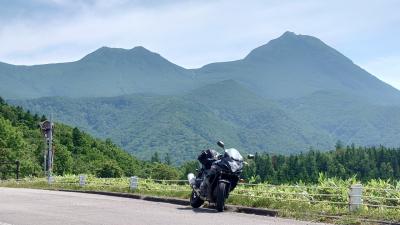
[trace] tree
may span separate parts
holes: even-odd
[[[273,168],[272,161],[269,155],[267,154],[263,154],[265,155],[256,155],[255,159],[256,169],[256,175],[259,175],[262,181],[266,181],[273,182],[275,179],[275,172]]]
[[[83,136],[81,131],[76,127],[72,130],[72,140],[73,144],[75,147],[79,147],[83,146]]]
[[[312,182],[313,183],[317,182],[319,174],[317,173],[319,172],[317,167],[316,156],[315,151],[311,150],[311,151],[307,153],[307,155],[302,159],[303,163],[302,163],[306,169],[307,176],[305,178],[308,182]]]
[[[169,154],[170,153],[166,153],[164,160],[165,164],[170,165],[171,165],[171,158]]]
[[[151,167],[151,169],[150,174],[151,178],[163,180],[171,180],[178,179],[179,177],[179,172],[174,168],[165,164],[159,163],[153,163]]]
[[[59,175],[63,175],[67,174],[72,173],[73,165],[73,159],[71,154],[67,149],[66,147],[61,145],[57,145],[57,146],[54,157],[54,173],[58,174]]]
[[[105,161],[101,167],[96,171],[96,175],[97,177],[106,178],[111,178],[120,177],[123,175],[123,171],[122,170],[115,161],[109,160],[107,161]]]
[[[388,162],[382,162],[380,165],[380,178],[384,179],[388,179],[393,177],[393,169],[390,163]]]
[[[341,140],[338,140],[335,145],[335,148],[336,150],[341,149],[343,148],[343,144]]]
[[[42,115],[40,121],[41,122],[43,122],[47,120],[46,116],[44,115]]]
[[[158,152],[155,152],[151,158],[151,162],[155,163],[159,163],[162,161],[160,161]]]
[[[199,167],[199,162],[196,160],[191,160],[193,161],[188,161],[183,164],[179,169],[181,172],[181,179],[185,179],[187,178],[187,174],[192,173],[196,173],[196,169],[200,168]]]

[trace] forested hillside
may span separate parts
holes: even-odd
[[[279,154],[287,154],[307,151],[310,147],[324,151],[332,150],[337,140],[341,140],[346,145],[356,144],[361,146],[382,145],[390,147],[400,146],[400,141],[397,137],[400,132],[400,106],[391,106],[375,105],[365,101],[361,98],[332,91],[321,91],[301,98],[276,101],[260,97],[233,80],[228,80],[204,86],[182,95],[175,96],[147,94],[139,94],[102,98],[79,98],[53,97],[28,100],[10,101],[11,103],[22,106],[38,113],[52,112],[56,120],[76,126],[102,139],[110,138],[118,145],[142,159],[148,159],[157,151],[163,158],[168,152],[174,165],[195,158],[201,149],[213,148],[218,139],[224,140],[226,144],[247,153],[264,152]]]
[[[365,100],[359,97],[334,91],[320,91],[301,98],[284,100],[279,103],[287,114],[296,119],[304,121],[318,130],[328,133],[337,140],[341,140],[346,144],[351,145],[352,143],[363,146],[374,146],[383,145],[389,147],[395,148],[400,146],[400,141],[397,137],[400,132],[400,107],[395,105],[391,106],[387,106],[372,104]]]
[[[57,123],[55,127],[54,147],[55,145],[54,173],[59,175],[68,174],[78,174],[83,173],[96,175],[100,177],[115,177],[136,175],[143,177],[158,177],[175,178],[179,176],[178,171],[170,166],[159,163],[152,163],[140,161],[133,156],[118,147],[109,140],[103,141],[92,137],[86,133],[81,131],[77,128],[72,128],[63,124]],[[39,176],[43,175],[43,160],[44,142],[38,126],[39,122],[45,119],[45,116],[40,117],[25,111],[20,107],[12,107],[6,104],[2,98],[0,98],[0,178],[7,178],[14,177],[15,166],[11,164],[3,164],[6,162],[12,162],[19,160],[21,164],[21,176]]]
[[[276,184],[304,182],[309,183],[317,183],[321,173],[327,177],[336,177],[344,179],[356,176],[358,180],[365,181],[378,178],[396,180],[400,179],[400,149],[381,147],[367,147],[343,146],[342,142],[337,142],[335,151],[323,152],[316,150],[311,150],[305,153],[286,155],[277,154],[257,153],[255,159],[249,161],[249,165],[245,167],[242,177],[250,182],[258,182],[265,181]],[[140,161],[115,145],[108,138],[105,142],[94,138],[78,129],[57,123],[55,131],[55,149],[54,173],[59,175],[68,174],[78,174],[82,173],[93,174],[99,177],[115,177],[137,175],[141,177],[150,177],[160,179],[185,179],[187,173],[194,172],[198,166],[198,162],[194,160],[188,161],[178,168],[171,167],[172,157],[168,154],[161,154],[155,151],[149,162]],[[0,97],[0,162],[12,162],[18,159],[21,163],[21,176],[43,176],[42,168],[43,156],[43,141],[37,124],[46,117],[33,115],[19,107],[12,107],[8,105]],[[0,179],[15,177],[13,165],[1,163],[0,168]]]
[[[334,177],[342,179],[346,179],[354,177],[358,180],[365,182],[374,179],[381,179],[385,180],[389,179],[393,181],[400,179],[400,148],[387,148],[383,146],[373,147],[366,147],[344,146],[338,141],[335,151],[323,152],[312,150],[305,153],[295,154],[289,156],[268,154],[264,153],[260,154],[256,154],[255,159],[250,161],[249,166],[245,167],[244,176],[251,182],[267,182],[275,184],[303,182],[308,183],[317,183],[321,173],[326,177]]]
[[[245,89],[234,81],[224,81],[216,84],[208,85],[182,96],[166,96],[141,94],[104,98],[43,98],[35,100],[21,101],[12,101],[12,103],[23,106],[35,112],[52,112],[56,120],[79,127],[98,137],[111,139],[126,150],[143,159],[150,159],[151,155],[157,152],[162,156],[169,153],[175,165],[195,158],[202,149],[214,148],[217,140],[221,139],[228,145],[239,149],[244,152],[271,152],[285,154],[307,149],[312,145],[319,149],[326,149],[335,142],[326,133],[318,132],[312,127],[307,124],[288,115],[276,103],[264,99]]]

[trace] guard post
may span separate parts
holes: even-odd
[[[80,187],[84,187],[86,183],[86,176],[84,175],[80,175],[79,178],[79,185]]]
[[[349,211],[352,212],[356,211],[361,207],[362,203],[362,193],[363,189],[362,184],[355,184],[351,186],[349,192]]]
[[[49,185],[53,184],[54,182],[54,177],[50,174],[49,176],[48,174],[47,180]]]
[[[130,179],[130,190],[136,190],[138,187],[138,177],[136,176],[132,176]]]

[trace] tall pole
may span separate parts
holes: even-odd
[[[52,141],[53,143],[53,128],[54,126],[51,120],[49,121],[46,120],[40,124],[41,129],[44,136],[46,146],[44,154],[44,171],[47,176],[51,176],[53,165],[54,151]]]
[[[53,125],[51,117],[50,120],[50,128],[48,132],[49,136],[48,153],[48,172],[50,176],[52,171],[53,165],[53,146],[52,141],[53,143]]]
[[[18,160],[14,163],[16,163],[16,180],[19,180],[20,166],[20,161]]]
[[[45,144],[46,148],[44,150],[44,164],[43,162],[44,166],[44,172],[47,176],[47,137],[45,137]]]

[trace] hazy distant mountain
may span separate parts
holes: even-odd
[[[193,85],[191,72],[168,61],[157,54],[149,51],[142,47],[136,47],[130,50],[103,47],[75,62],[32,66],[26,66],[0,65],[0,95],[6,98],[31,98],[47,96],[63,96],[78,97],[101,96],[114,96],[123,94],[144,92],[159,93],[177,93],[188,89]]]
[[[93,97],[115,96],[136,93],[173,94],[180,94],[194,89],[203,85],[231,79],[236,81],[248,88],[258,95],[269,98],[286,98],[301,97],[322,90],[331,90],[361,97],[368,101],[381,104],[400,104],[400,91],[381,81],[356,65],[352,61],[314,37],[286,32],[280,37],[250,52],[244,59],[235,61],[209,64],[199,69],[187,70],[168,61],[159,55],[139,46],[129,50],[103,47],[75,62],[32,66],[17,66],[5,64],[0,64],[0,95],[7,99],[14,98],[34,98],[46,96]]]
[[[328,46],[318,39],[314,37],[303,35],[297,35],[291,32],[286,32],[280,37],[271,41],[267,44],[257,48],[250,52],[244,59],[230,62],[216,63],[207,65],[200,69],[194,72],[205,81],[216,80],[234,79],[262,96],[270,98],[295,98],[304,96],[312,93],[316,91],[327,90],[331,90],[365,98],[368,101],[381,104],[400,104],[400,91],[381,81],[353,63],[353,62],[334,49]]]

